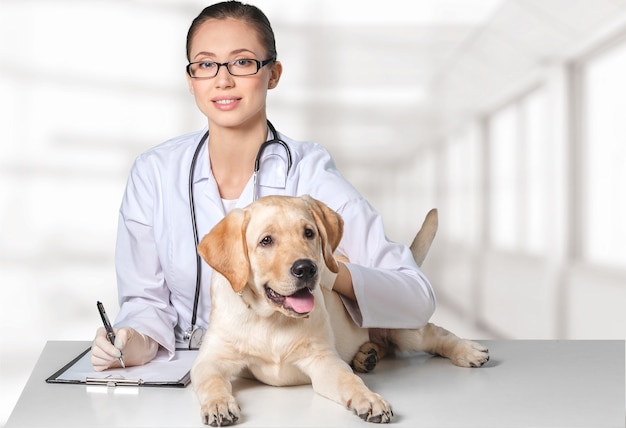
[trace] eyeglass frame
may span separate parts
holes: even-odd
[[[250,58],[242,58],[229,61],[223,63],[219,63],[214,61],[201,61],[191,62],[187,64],[186,69],[187,73],[190,78],[197,79],[211,79],[216,77],[219,73],[220,68],[223,66],[225,67],[230,75],[236,77],[245,77],[254,75],[258,74],[261,68],[271,63],[276,61],[276,57],[272,57],[262,61],[256,59]],[[242,75],[236,75],[232,73],[229,67],[229,64],[242,60],[253,61],[257,64],[257,69],[254,73]],[[191,66],[195,64],[205,63],[206,62],[211,62],[218,66],[215,75],[211,77],[205,77],[193,76],[191,73]]]

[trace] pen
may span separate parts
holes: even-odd
[[[100,301],[97,301],[97,306],[105,328],[109,341],[114,345],[115,339],[115,335],[103,305]],[[120,354],[119,361],[122,367],[125,368],[125,364],[122,356]]]

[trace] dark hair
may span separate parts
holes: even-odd
[[[274,32],[268,19],[264,13],[258,8],[252,5],[242,3],[238,1],[224,1],[207,7],[194,19],[188,31],[186,45],[186,49],[187,59],[190,60],[190,49],[192,40],[199,26],[209,19],[217,19],[221,20],[231,18],[242,20],[255,27],[261,42],[267,51],[268,58],[276,58],[277,56]]]

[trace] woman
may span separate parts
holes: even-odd
[[[434,311],[435,300],[431,286],[414,262],[409,248],[386,240],[381,218],[337,170],[329,153],[318,144],[295,141],[281,134],[274,135],[266,116],[266,92],[278,85],[283,69],[277,58],[273,31],[265,15],[256,7],[230,1],[208,6],[193,22],[187,35],[188,83],[198,107],[208,119],[207,128],[166,142],[139,156],[132,168],[120,211],[116,255],[120,310],[116,322],[115,347],[108,341],[103,329],[98,330],[92,348],[92,362],[96,370],[119,366],[121,354],[126,366],[143,364],[153,359],[160,347],[172,355],[176,347],[186,347],[194,316],[196,269],[195,239],[190,220],[189,172],[195,150],[199,147],[192,184],[197,233],[201,239],[231,208],[248,206],[257,191],[259,197],[271,194],[294,195],[310,194],[341,214],[345,221],[344,237],[338,249],[351,263],[342,263],[333,288],[342,295],[345,304],[356,323],[365,327],[416,328],[425,325]],[[211,304],[209,291],[211,268],[202,262],[200,294],[197,300],[197,326],[205,328]],[[286,143],[288,151],[277,144],[268,145],[263,154],[257,183],[253,178],[255,159],[262,143],[275,137]],[[288,169],[288,152],[293,165]]]

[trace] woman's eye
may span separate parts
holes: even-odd
[[[304,233],[305,238],[309,239],[313,239],[315,237],[315,233],[312,229],[308,228],[305,228]]]
[[[266,236],[260,241],[260,245],[264,247],[266,247],[272,245],[273,241],[271,237],[270,236]]]
[[[214,68],[216,64],[215,62],[202,62],[198,63],[199,68],[203,69],[207,69]]]
[[[239,67],[246,67],[251,65],[252,63],[252,61],[248,59],[238,59],[240,60],[235,60],[235,65]]]

